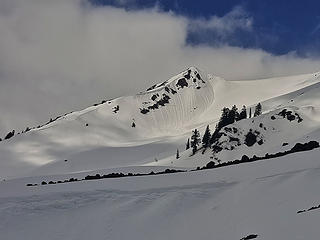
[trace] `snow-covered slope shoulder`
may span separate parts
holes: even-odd
[[[22,134],[14,136],[8,140],[1,142],[0,149],[1,153],[8,152],[0,161],[6,162],[6,167],[1,169],[3,174],[11,174],[7,171],[19,161],[33,165],[41,165],[52,162],[68,160],[76,159],[75,167],[69,167],[70,171],[76,171],[123,166],[130,164],[140,164],[146,158],[152,158],[165,152],[173,150],[178,143],[174,140],[167,139],[172,137],[177,138],[181,134],[190,130],[188,126],[194,122],[194,118],[205,111],[214,102],[214,92],[210,79],[196,68],[192,67],[174,77],[160,84],[155,85],[145,91],[134,96],[122,97],[112,100],[106,101],[78,112],[73,112],[57,118],[40,127],[32,129]],[[148,144],[153,152],[148,150],[144,151],[139,146]],[[172,150],[169,145],[174,145]]]
[[[234,105],[233,104],[250,106],[268,100],[263,105],[265,112],[275,110],[281,106],[285,106],[289,96],[304,89],[311,90],[316,87],[320,79],[318,73],[287,77],[246,81],[227,81],[219,77],[208,75],[193,66],[177,75],[161,83],[155,85],[136,95],[109,100],[80,111],[70,113],[52,120],[44,125],[14,136],[0,143],[1,162],[0,175],[6,176],[22,174],[32,170],[34,174],[47,173],[54,174],[93,170],[102,168],[123,167],[130,165],[140,165],[157,160],[165,159],[172,155],[178,147],[182,149],[185,141],[193,128],[201,128],[210,123],[213,127],[219,118],[222,107]],[[299,106],[314,112],[317,107],[313,102],[308,106]],[[297,102],[302,102],[301,97],[296,96]],[[157,161],[157,164],[163,164],[167,161]],[[33,170],[40,167],[41,171]],[[224,156],[229,157],[228,153]]]

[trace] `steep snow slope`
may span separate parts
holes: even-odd
[[[193,128],[201,128],[209,123],[214,126],[220,115],[221,108],[235,104],[249,106],[265,100],[272,99],[264,106],[264,110],[272,110],[278,107],[271,103],[273,98],[277,97],[275,103],[280,104],[288,100],[283,95],[296,91],[315,84],[320,81],[318,73],[287,77],[237,82],[233,81],[227,81],[221,78],[204,74],[196,68],[192,67],[164,82],[153,86],[147,90],[134,96],[122,97],[99,104],[80,111],[67,114],[41,127],[16,136],[0,143],[0,173],[1,177],[23,174],[55,174],[82,171],[87,171],[96,169],[140,165],[173,155],[177,147],[182,149],[186,139]],[[164,162],[158,160],[158,164]]]
[[[278,77],[266,79],[261,79],[245,81],[227,81],[217,77],[213,77],[213,84],[215,95],[215,100],[209,109],[198,118],[205,119],[210,123],[214,117],[217,118],[220,116],[222,107],[230,107],[235,104],[241,108],[242,104],[248,107],[255,105],[259,102],[263,102],[269,99],[272,104],[274,97],[281,101],[279,97],[299,90],[308,87],[312,88],[316,83],[320,82],[320,73],[315,73],[311,74],[283,77]],[[264,111],[276,109],[278,107],[274,104],[271,106],[264,105]]]
[[[213,89],[207,77],[194,68],[190,68],[174,77],[135,96],[123,97],[105,102],[97,106],[93,106],[81,111],[68,114],[41,127],[16,136],[0,143],[0,152],[9,152],[5,157],[1,157],[1,161],[13,165],[20,161],[40,165],[51,162],[69,160],[79,161],[76,167],[68,170],[75,171],[124,166],[135,164],[139,164],[146,158],[160,157],[166,152],[175,149],[180,140],[175,137],[188,130],[187,125],[196,116],[207,109],[213,101]],[[2,174],[8,174],[9,167],[0,169]],[[142,145],[147,145],[144,149],[138,146]],[[81,169],[81,162],[85,163]],[[149,149],[153,150],[152,156]],[[175,147],[170,148],[171,144]]]
[[[251,157],[254,155],[259,156],[263,156],[267,153],[276,153],[281,151],[285,151],[291,148],[298,142],[307,142],[311,140],[315,140],[320,141],[318,137],[311,138],[312,133],[320,130],[320,84],[311,79],[308,82],[313,84],[300,89],[262,102],[262,106],[265,113],[258,117],[245,119],[230,125],[224,128],[220,131],[222,135],[214,145],[218,146],[218,150],[207,149],[204,153],[202,149],[193,157],[191,149],[181,153],[179,160],[174,156],[169,156],[157,162],[152,161],[146,166],[175,166],[192,167],[203,166],[210,161],[214,161],[217,163],[231,160],[240,159],[244,155]],[[245,142],[246,135],[251,131],[256,137],[256,141],[252,146],[248,146]],[[208,122],[213,130],[215,126],[215,122]],[[203,127],[201,133],[203,134],[204,130]],[[192,135],[190,131],[189,137]]]
[[[320,192],[317,191],[320,173],[319,149],[308,152],[298,153],[280,158],[210,170],[165,175],[101,180],[33,187],[26,187],[25,183],[31,179],[15,179],[0,183],[0,231],[2,240],[23,239],[27,240],[42,239],[75,239],[79,240],[91,238],[102,239],[164,239],[203,240],[212,239],[227,240],[234,239],[239,240],[251,234],[258,235],[257,240],[278,239],[285,240],[300,239],[319,240],[320,230],[317,224],[320,220],[320,210],[316,209],[300,213],[298,211],[320,205]]]

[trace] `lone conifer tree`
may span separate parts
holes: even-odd
[[[211,135],[209,125],[207,125],[205,132],[202,139],[202,144],[204,148],[207,148],[210,144]]]
[[[259,102],[255,108],[254,117],[256,117],[260,115],[261,115],[262,111],[262,107],[260,103]]]
[[[210,141],[210,145],[212,145],[219,137],[219,129],[217,125],[216,126],[216,127],[214,131],[211,135]]]
[[[179,159],[180,157],[179,153],[179,149],[177,149],[176,155],[176,159]]]
[[[230,124],[230,109],[226,107],[225,106],[222,110],[222,113],[219,121],[216,127],[219,130],[223,128],[225,126],[229,124]]]
[[[230,123],[234,123],[234,122],[239,120],[239,114],[238,109],[235,104],[234,106],[233,104],[233,106],[230,112],[230,117],[229,115],[230,119]]]
[[[188,138],[186,145],[186,149],[187,151],[190,147],[190,139]]]
[[[196,153],[198,146],[200,142],[200,135],[198,130],[196,128],[193,132],[192,136],[191,137],[191,145],[193,153],[194,154]]]
[[[240,114],[239,115],[239,120],[246,119],[247,117],[247,110],[245,104],[241,110]]]

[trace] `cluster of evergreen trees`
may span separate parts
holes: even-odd
[[[248,118],[247,117],[247,111],[246,106],[243,106],[242,110],[239,112],[238,113],[238,109],[235,104],[231,109],[230,109],[226,107],[222,109],[222,114],[216,128],[220,129],[228,125],[240,120]]]
[[[234,106],[230,109],[226,107],[222,109],[222,114],[216,128],[220,130],[221,129],[225,126],[226,126],[240,120],[248,118],[246,105],[245,107],[244,105],[239,113],[238,109],[236,105],[232,105]],[[257,117],[257,116],[261,115],[262,111],[262,107],[260,103],[258,103],[255,108],[254,114],[253,117]],[[249,110],[249,118],[251,118],[252,117],[251,108]]]
[[[219,131],[224,127],[237,121],[248,118],[252,118],[251,107],[249,111],[249,117],[247,114],[247,109],[244,105],[239,113],[237,106],[235,105],[230,109],[226,107],[222,108],[222,113],[218,123],[217,124],[215,128],[215,130],[211,135],[211,131],[208,125],[201,140],[199,131],[196,129],[192,131],[191,142],[188,138],[186,145],[186,150],[190,148],[191,146],[192,150],[193,155],[194,154],[198,151],[198,147],[200,146],[200,143],[202,143],[202,148],[206,149],[212,145],[220,136]],[[254,115],[252,116],[256,117],[262,114],[262,107],[260,103],[258,103],[255,108]],[[177,158],[179,158],[178,151],[177,153]]]

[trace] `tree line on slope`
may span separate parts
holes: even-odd
[[[200,132],[196,129],[192,131],[191,140],[188,138],[186,145],[186,151],[191,147],[193,156],[198,150],[201,142],[202,144],[202,148],[205,149],[212,146],[213,143],[219,139],[220,135],[220,130],[224,127],[235,122],[252,117],[251,107],[249,111],[249,116],[248,117],[246,105],[245,107],[244,105],[239,113],[237,106],[235,105],[230,109],[226,107],[222,108],[222,113],[213,133],[211,135],[211,131],[208,124],[201,140]],[[254,117],[261,115],[262,111],[262,107],[260,103],[255,106],[255,110],[253,116]],[[252,134],[248,134],[247,137],[250,138]],[[251,139],[245,139],[247,140],[251,142]]]
[[[298,152],[309,151],[320,147],[319,142],[315,141],[310,141],[306,143],[297,143],[289,150],[272,154],[266,153],[265,156],[261,156],[261,157],[254,155],[254,156],[250,158],[246,155],[243,155],[240,160],[237,160],[229,161],[217,164],[213,161],[211,161],[205,166],[201,168],[198,167],[197,170],[208,169],[223,167],[243,163],[252,162],[256,161],[263,160],[280,157],[290,154]]]
[[[152,171],[149,173],[126,173],[128,174],[122,173],[111,173],[102,175],[98,174],[92,175],[88,175],[84,178],[80,179],[72,177],[72,178],[64,180],[54,181],[47,181],[49,182],[43,181],[42,180],[41,185],[53,185],[58,184],[75,182],[93,180],[116,178],[130,177],[145,176],[153,175],[170,174],[175,173],[186,172],[186,170],[168,169],[163,170],[165,171],[156,172]],[[36,183],[29,183],[25,185],[29,187],[34,186],[38,186],[38,184]]]

